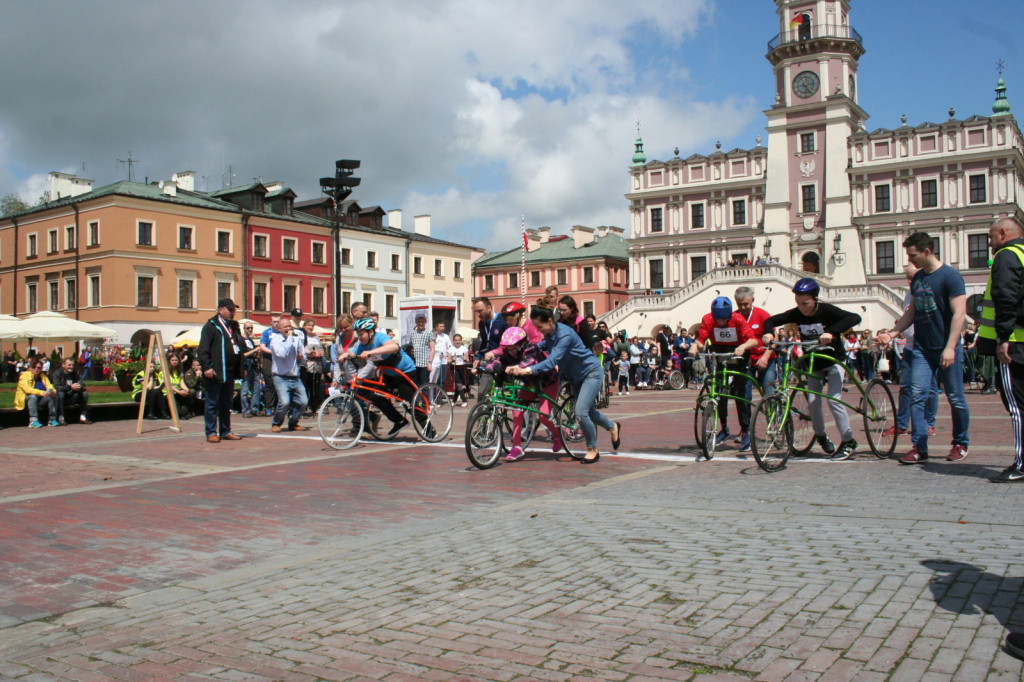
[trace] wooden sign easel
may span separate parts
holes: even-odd
[[[176,399],[170,385],[169,374],[167,370],[167,358],[160,332],[155,332],[149,336],[148,349],[146,355],[146,361],[137,422],[137,435],[142,433],[144,415],[145,411],[150,372],[153,368],[155,359],[159,361],[165,395],[172,419],[172,425],[167,428],[177,432],[181,431],[176,405]],[[154,357],[154,347],[156,352]]]

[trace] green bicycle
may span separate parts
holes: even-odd
[[[696,398],[694,422],[694,432],[698,447],[706,460],[713,459],[716,447],[716,437],[721,427],[718,410],[720,400],[729,398],[753,405],[756,400],[761,400],[762,388],[756,379],[745,372],[729,367],[730,360],[737,362],[746,360],[730,352],[702,352],[697,355],[705,361],[707,368],[707,376]],[[732,395],[730,384],[733,379],[738,377],[746,378],[757,394],[754,400],[747,400],[745,396]]]
[[[783,343],[787,357],[785,379],[778,391],[763,398],[753,412],[750,428],[752,450],[757,464],[765,471],[770,473],[783,469],[794,452],[800,455],[799,446],[808,442],[813,443],[813,433],[807,401],[809,395],[838,402],[848,409],[862,416],[869,447],[876,457],[883,459],[891,457],[895,449],[898,436],[893,428],[896,411],[892,393],[884,381],[875,378],[863,386],[853,374],[848,375],[861,398],[857,406],[807,387],[806,380],[838,361],[823,351],[831,348],[813,342]],[[803,346],[806,354],[792,361],[792,354],[797,346]]]

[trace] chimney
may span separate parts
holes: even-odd
[[[191,171],[184,171],[172,175],[171,181],[176,184],[179,189],[190,192],[194,190],[194,186],[195,172]]]
[[[431,230],[431,215],[426,214],[424,215],[414,216],[414,232],[420,235],[429,237]]]
[[[539,240],[541,244],[549,242],[551,227],[542,227],[537,229],[537,232],[539,236]]]
[[[534,229],[526,229],[527,239],[527,251],[532,252],[541,248],[541,241],[538,234],[538,230]]]
[[[573,241],[574,241],[574,248],[580,248],[594,241],[594,228],[577,225],[573,225],[571,229]]]
[[[603,238],[607,236],[608,232],[608,226],[599,226],[597,229],[597,237]]]
[[[621,237],[624,233],[624,228],[619,227],[615,226],[608,226],[608,230],[610,233]]]
[[[176,196],[177,186],[176,182],[170,181],[164,181],[160,180],[158,184],[159,189],[161,190],[163,194],[172,197]]]
[[[91,191],[93,181],[70,174],[58,172],[49,172],[50,192],[51,199],[66,198],[80,195]]]
[[[391,228],[401,230],[402,228],[402,211],[398,209],[387,211],[388,225]]]

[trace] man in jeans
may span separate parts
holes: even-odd
[[[957,270],[942,263],[934,253],[931,236],[919,231],[909,236],[903,243],[909,261],[920,269],[911,281],[911,298],[907,309],[892,329],[893,333],[905,331],[912,323],[914,327],[914,346],[910,353],[912,449],[899,459],[901,464],[916,464],[928,461],[929,456],[926,408],[932,383],[939,376],[953,416],[953,442],[946,459],[950,461],[961,461],[967,456],[969,443],[969,411],[963,389],[963,352],[961,336],[966,314],[966,292],[963,278]],[[883,343],[889,343],[889,334],[884,334],[878,339]]]
[[[69,407],[79,407],[79,420],[83,425],[92,423],[88,418],[88,393],[84,379],[84,372],[80,372],[75,369],[75,361],[73,357],[64,358],[63,363],[54,375],[54,387],[57,392],[57,414],[60,425],[66,425],[65,410]]]
[[[300,338],[293,333],[292,322],[289,318],[282,318],[279,324],[279,333],[271,337],[272,374],[277,396],[277,408],[272,420],[272,432],[281,432],[281,427],[287,414],[289,431],[302,431],[308,428],[297,423],[308,403],[307,395],[300,376],[299,366],[305,362],[304,347]]]
[[[271,325],[262,332],[259,344],[262,356],[262,371],[264,379],[263,398],[267,416],[273,415],[277,406],[277,397],[273,379],[273,362],[270,348],[272,336],[279,334],[280,315],[271,315]]]
[[[415,327],[405,336],[404,345],[411,346],[416,367],[415,373],[413,378],[417,386],[421,386],[429,381],[430,367],[430,362],[432,358],[432,346],[435,338],[433,333],[426,329],[426,315],[417,313],[415,320]]]
[[[243,326],[242,351],[243,378],[241,392],[241,410],[244,418],[249,418],[258,415],[259,406],[262,390],[260,379],[262,372],[261,360],[262,352],[259,346],[259,340],[253,338],[254,326],[253,321],[246,321]]]

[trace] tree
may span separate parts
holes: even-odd
[[[15,193],[9,193],[0,198],[0,215],[9,215],[27,210],[31,207],[25,202]]]

